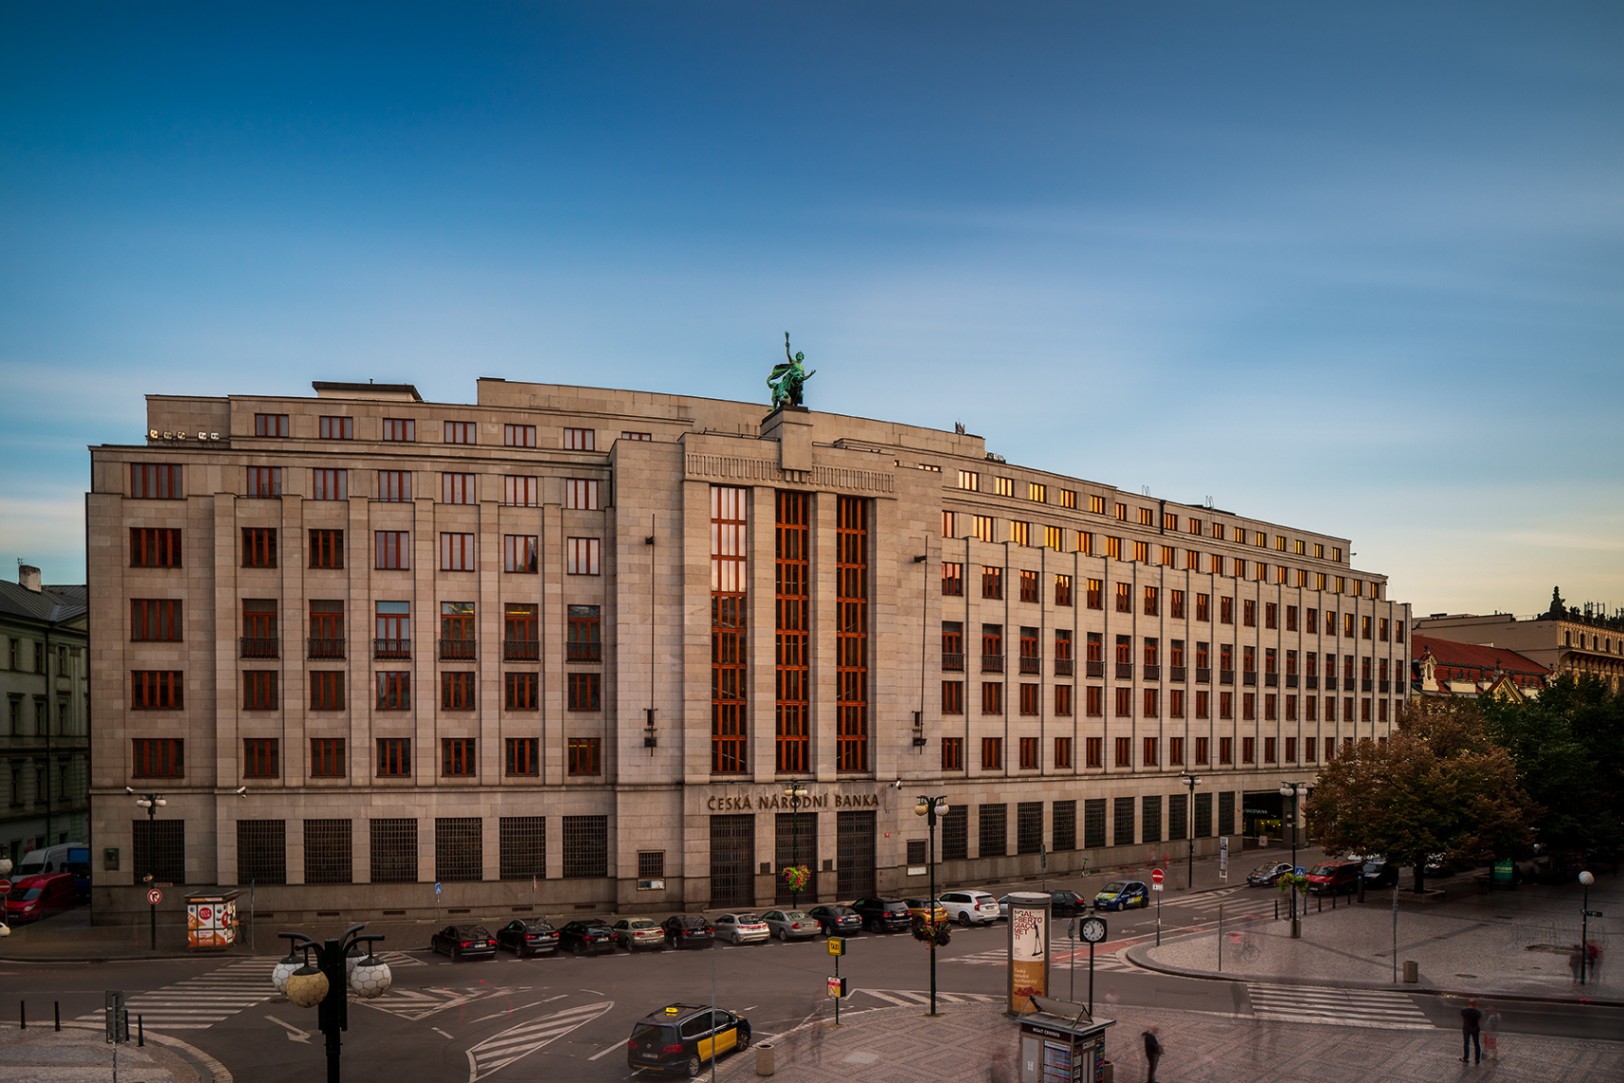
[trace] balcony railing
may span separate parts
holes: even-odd
[[[1196,667],[1196,683],[1210,684],[1212,677],[1212,671],[1211,667]]]
[[[1388,679],[1381,679],[1378,683],[1378,691],[1382,693],[1387,693],[1390,691],[1391,681]]]
[[[1160,664],[1154,664],[1148,663],[1144,665],[1144,679],[1148,681],[1160,680]]]
[[[1117,679],[1132,679],[1134,667],[1131,662],[1117,662],[1115,665],[1115,674]]]
[[[438,644],[439,659],[444,660],[474,660],[477,656],[477,641],[473,638],[456,638],[454,639],[439,639]]]
[[[1004,673],[1004,657],[1000,654],[983,654],[981,658],[981,673]]]
[[[601,642],[595,641],[566,642],[566,662],[602,662],[602,647]]]
[[[1056,676],[1061,676],[1068,677],[1074,675],[1074,660],[1071,658],[1058,658],[1054,660],[1054,667]]]
[[[1332,692],[1337,691],[1337,679],[1335,675],[1327,675],[1324,677],[1324,690]]]
[[[538,661],[540,656],[540,645],[539,640],[527,639],[503,639],[503,656],[506,661]]]
[[[1182,665],[1169,666],[1169,674],[1171,681],[1184,683],[1187,679],[1187,667]]]
[[[1041,657],[1022,655],[1019,659],[1019,672],[1022,674],[1041,674],[1042,670]]]
[[[1314,674],[1306,674],[1303,679],[1303,687],[1307,690],[1317,690],[1319,685],[1318,675]]]
[[[1265,672],[1264,677],[1264,682],[1266,687],[1277,687],[1279,678],[1278,674],[1274,672]]]
[[[1093,678],[1102,678],[1104,674],[1104,663],[1100,660],[1090,660],[1086,662],[1086,676]]]
[[[1361,691],[1366,692],[1371,692],[1373,689],[1373,679],[1368,677],[1361,678]]]
[[[279,656],[279,640],[274,637],[239,637],[240,658],[275,658]]]
[[[1298,674],[1292,673],[1288,673],[1285,677],[1285,686],[1293,690],[1299,686],[1299,678]]]
[[[1243,673],[1243,685],[1247,687],[1256,687],[1258,675],[1255,670],[1250,670]]]
[[[941,665],[942,671],[962,672],[965,667],[965,652],[951,652],[943,651]]]
[[[308,657],[314,659],[344,659],[346,654],[346,637],[312,637],[307,640],[307,649]]]
[[[1235,684],[1235,671],[1232,669],[1220,669],[1219,674],[1219,680],[1220,684],[1231,685]]]
[[[395,660],[411,658],[411,643],[410,639],[388,638],[374,638],[373,643],[373,653],[375,659],[390,659]]]

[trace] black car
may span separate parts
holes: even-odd
[[[744,1050],[750,1045],[751,1029],[747,1017],[732,1011],[688,1004],[674,1004],[650,1013],[634,1025],[627,1047],[628,1066],[633,1070],[650,1069],[695,1077],[700,1075],[706,1062],[733,1049]]]
[[[577,955],[611,953],[616,951],[615,935],[608,923],[600,919],[582,919],[569,922],[559,930],[558,949],[570,951]]]
[[[862,927],[862,919],[852,908],[839,904],[821,904],[808,909],[808,915],[818,922],[822,933],[826,936],[846,936],[859,932]]]
[[[496,940],[483,925],[452,925],[435,932],[431,937],[431,950],[449,955],[454,962],[464,958],[481,957],[494,957],[496,950]]]
[[[912,920],[908,906],[903,900],[879,897],[870,897],[854,900],[851,906],[861,920],[865,931],[902,931],[911,928]]]
[[[542,919],[515,919],[497,931],[496,938],[498,948],[514,952],[519,958],[541,954],[554,954],[558,946],[559,934],[550,923]]]
[[[667,945],[676,948],[710,948],[714,943],[715,935],[713,926],[701,915],[693,914],[677,914],[670,917],[662,924],[665,934]]]
[[[1068,890],[1053,890],[1051,894],[1051,912],[1053,917],[1075,917],[1085,914],[1088,909],[1088,902],[1075,892]]]
[[[1259,866],[1248,874],[1246,879],[1249,886],[1274,886],[1281,877],[1294,871],[1291,862],[1271,862]]]
[[[1390,887],[1398,882],[1400,869],[1396,864],[1377,859],[1365,862],[1362,869],[1362,878],[1366,889]]]

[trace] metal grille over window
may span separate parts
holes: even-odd
[[[608,822],[606,816],[564,816],[563,821],[563,861],[562,874],[565,879],[600,878],[608,875]]]
[[[413,819],[386,819],[370,820],[371,878],[372,883],[412,883],[418,880],[417,820]]]
[[[309,884],[340,884],[352,882],[352,825],[349,819],[310,819],[303,822],[305,853],[305,882]]]
[[[435,819],[435,864],[437,881],[479,881],[483,871],[481,824],[480,817],[443,817]]]
[[[516,817],[501,817],[499,821],[500,876],[501,880],[520,880],[528,878],[546,879],[545,817],[537,816]]]

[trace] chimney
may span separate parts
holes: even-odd
[[[39,567],[23,564],[19,566],[19,583],[23,588],[36,593],[41,593],[41,573]]]

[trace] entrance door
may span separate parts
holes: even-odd
[[[845,899],[869,896],[876,894],[876,813],[868,811],[848,811],[837,813],[837,897]]]
[[[710,877],[711,889],[710,909],[728,909],[754,906],[755,817],[748,815],[728,815],[711,817]]]

